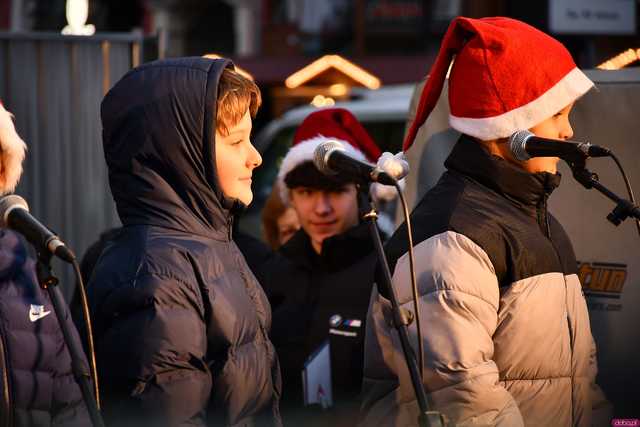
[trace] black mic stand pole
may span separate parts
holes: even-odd
[[[418,425],[422,427],[445,427],[444,417],[438,412],[429,410],[425,391],[422,384],[422,380],[414,351],[410,344],[407,327],[413,319],[410,312],[401,310],[392,283],[391,275],[376,222],[378,217],[377,211],[369,196],[369,185],[361,185],[358,191],[358,203],[363,212],[362,218],[369,223],[369,230],[376,249],[378,260],[383,272],[383,287],[387,292],[392,306],[393,324],[398,333],[405,359],[410,375],[420,412],[418,419]],[[365,210],[368,205],[368,211]]]
[[[628,200],[622,199],[599,182],[598,175],[585,168],[586,162],[584,159],[582,161],[574,162],[569,162],[574,178],[587,189],[595,189],[614,202],[617,205],[607,217],[608,220],[616,226],[629,217],[640,219],[640,208]]]
[[[94,427],[104,427],[104,423],[91,390],[89,381],[90,375],[83,367],[81,352],[76,341],[72,337],[67,320],[65,317],[65,304],[62,296],[57,286],[59,281],[53,274],[51,268],[51,254],[47,251],[38,251],[36,270],[38,281],[41,287],[47,291],[49,295],[65,341],[70,354],[73,374],[75,379],[79,386],[91,420]]]

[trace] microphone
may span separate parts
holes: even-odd
[[[17,195],[8,195],[0,199],[0,209],[1,227],[10,228],[22,234],[36,249],[39,252],[43,250],[57,256],[63,260],[71,263],[75,260],[75,256],[71,250],[67,248],[63,241],[35,218],[30,214],[27,202],[21,197]]]
[[[559,140],[539,137],[527,130],[520,130],[512,134],[509,140],[509,144],[510,150],[516,160],[523,161],[529,160],[533,157],[558,157],[571,162],[588,158],[589,157],[603,157],[608,156],[612,153],[609,149],[587,143]]]
[[[371,164],[356,159],[348,154],[342,143],[334,140],[330,140],[322,143],[317,146],[314,152],[313,162],[316,168],[325,175],[330,175],[343,174],[354,180],[355,182],[364,184],[372,182],[377,182],[386,185],[394,185],[397,181],[383,170]]]

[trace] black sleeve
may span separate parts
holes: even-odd
[[[203,304],[198,288],[176,278],[148,274],[135,278],[135,284],[120,287],[109,295],[98,316],[108,319],[106,328],[99,338],[97,363],[100,368],[107,420],[117,421],[117,425],[167,426],[190,425],[205,425],[206,412],[212,388],[212,376],[206,361],[207,343]]]

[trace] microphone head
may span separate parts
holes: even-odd
[[[526,150],[526,143],[529,138],[535,134],[527,130],[519,130],[512,134],[509,139],[509,147],[511,152],[516,160],[523,161],[529,160],[531,157]]]
[[[0,226],[4,228],[8,228],[8,216],[11,211],[16,208],[20,208],[26,210],[28,213],[29,209],[27,202],[21,197],[17,195],[13,194],[0,198]]]
[[[345,151],[343,144],[338,141],[334,140],[329,140],[319,144],[314,151],[313,163],[316,168],[322,173],[326,175],[333,175],[337,173],[328,166],[328,160],[330,155],[333,151],[338,150]]]

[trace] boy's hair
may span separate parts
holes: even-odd
[[[229,134],[230,128],[236,125],[240,121],[248,109],[251,117],[255,118],[258,109],[262,102],[260,90],[254,82],[231,69],[226,68],[221,75],[218,87],[218,92],[216,120],[216,131],[225,136]]]
[[[298,187],[302,187],[325,191],[338,191],[355,182],[349,178],[341,174],[331,175],[326,175],[318,170],[312,161],[304,161],[287,174],[284,179],[285,186],[289,189],[293,189]]]

